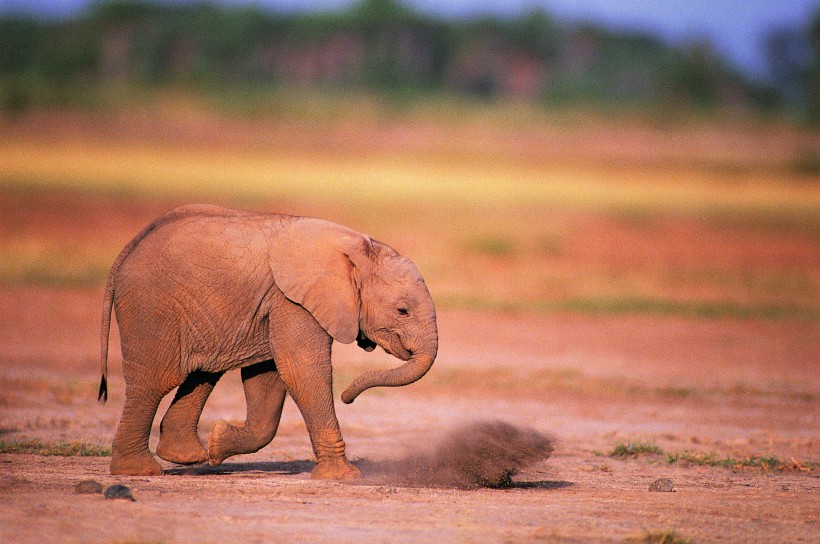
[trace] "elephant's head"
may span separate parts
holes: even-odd
[[[349,404],[362,392],[370,387],[407,385],[421,378],[429,369],[435,360],[438,344],[435,308],[424,281],[413,263],[388,246],[340,225],[316,219],[300,219],[286,226],[271,242],[271,266],[275,282],[287,298],[303,306],[334,339],[343,343],[357,341],[359,346],[370,352],[377,345],[406,363],[397,368],[381,371],[370,371],[358,377],[342,394],[342,401]]]

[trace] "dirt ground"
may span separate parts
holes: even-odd
[[[433,370],[418,383],[399,389],[369,390],[351,405],[336,404],[349,455],[368,475],[378,472],[392,461],[435,445],[453,426],[495,419],[530,428],[555,438],[555,453],[548,459],[526,466],[506,489],[435,488],[400,484],[383,478],[355,484],[310,481],[312,451],[298,410],[290,400],[273,443],[255,454],[227,460],[221,467],[179,467],[164,462],[167,474],[161,477],[113,477],[108,473],[109,458],[0,453],[0,542],[658,542],[664,531],[697,542],[820,542],[820,331],[815,320],[798,318],[767,320],[439,309],[440,353]],[[122,408],[124,389],[116,328],[113,332],[109,403],[97,404],[101,287],[6,286],[0,289],[0,442],[84,443],[109,446]],[[122,244],[149,219],[168,207],[161,203],[112,208],[111,200],[84,198],[83,202],[9,193],[0,200],[7,230],[14,226],[34,238],[58,237],[89,244],[101,236]],[[239,372],[230,373],[217,386],[201,419],[200,436],[205,441],[215,421],[245,419]],[[369,355],[354,346],[334,345],[334,371],[339,392],[361,369],[394,366],[396,361],[379,350]],[[129,485],[137,501],[107,500],[98,494],[74,493],[78,481]],[[657,254],[651,243],[682,259],[709,259],[708,252],[681,254],[664,241],[686,237],[635,236],[629,251]],[[778,246],[773,237],[744,237],[749,249],[737,252],[736,261],[764,260]],[[678,460],[670,463],[662,453],[615,458],[607,454],[623,443],[651,443]],[[814,270],[817,244],[803,243],[787,255]],[[648,492],[648,486],[659,477],[672,479],[674,493]],[[752,460],[773,457],[781,462],[780,468],[751,467]],[[155,448],[159,420],[170,399],[162,404],[151,441]],[[734,466],[713,466],[708,460],[735,459]],[[579,255],[588,262],[616,257]],[[746,249],[734,238],[725,243]]]
[[[180,468],[164,463],[169,474],[159,477],[111,477],[107,457],[67,457],[20,454],[0,454],[0,542],[263,542],[320,540],[402,542],[603,542],[639,538],[669,530],[698,542],[816,542],[820,537],[817,470],[728,468],[679,462],[671,464],[653,455],[624,460],[604,456],[615,444],[633,440],[652,441],[667,452],[702,452],[725,456],[774,456],[801,464],[817,459],[819,348],[816,325],[798,322],[776,323],[666,318],[508,314],[440,311],[441,353],[429,376],[409,388],[368,392],[349,407],[338,402],[337,409],[351,457],[366,470],[436,441],[441,432],[462,422],[498,419],[551,434],[557,440],[555,455],[518,473],[511,488],[468,490],[314,482],[309,479],[311,452],[303,422],[289,400],[277,438],[257,454],[234,458],[219,467]],[[101,290],[23,288],[5,290],[0,298],[0,379],[2,383],[0,426],[4,441],[34,438],[49,442],[109,443],[122,406],[124,388],[116,347],[108,405],[94,402],[99,372],[97,336]],[[241,383],[231,374],[218,385],[201,420],[203,440],[216,419],[244,419]],[[392,364],[389,356],[340,345],[334,352],[337,374],[344,383],[361,367]],[[101,495],[75,495],[73,486],[85,479],[131,486],[137,502],[105,500]],[[662,476],[674,481],[675,493],[648,492],[649,483]]]

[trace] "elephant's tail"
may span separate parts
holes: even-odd
[[[152,223],[126,245],[115,260],[110,270],[106,281],[101,322],[101,380],[98,395],[98,401],[103,403],[107,401],[108,395],[107,385],[108,367],[108,356],[109,338],[111,319],[115,289],[115,278],[122,264],[133,249],[156,225]]]
[[[114,291],[114,278],[119,259],[118,259],[110,271],[106,282],[101,323],[101,380],[98,395],[98,402],[106,403],[108,396],[107,384],[108,366],[108,353],[109,337]]]

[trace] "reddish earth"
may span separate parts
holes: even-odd
[[[554,455],[522,469],[510,488],[467,490],[413,486],[390,481],[350,484],[311,481],[312,454],[305,427],[293,403],[288,400],[278,435],[270,445],[254,455],[233,458],[221,466],[184,468],[164,463],[168,473],[160,477],[112,477],[108,472],[109,458],[0,453],[0,542],[316,542],[324,539],[345,542],[605,542],[644,539],[668,530],[697,542],[820,542],[818,443],[820,435],[820,337],[817,322],[796,318],[771,321],[644,316],[602,316],[468,311],[442,308],[439,313],[441,353],[429,375],[410,387],[369,391],[351,405],[336,404],[350,457],[368,473],[416,451],[432,447],[449,428],[473,421],[502,420],[555,437]],[[109,445],[122,407],[124,391],[116,331],[112,336],[110,399],[106,405],[96,404],[102,288],[7,287],[0,289],[0,439],[6,443],[28,440]],[[126,216],[116,215],[106,199],[53,201],[23,193],[1,197],[4,229],[19,228],[34,237],[68,237],[79,244],[101,233],[119,243],[168,206],[142,203]],[[238,373],[229,374],[219,383],[204,412],[199,433],[204,440],[217,419],[243,420],[245,408]],[[666,462],[663,456],[646,454],[626,459],[607,457],[615,445],[630,441],[652,442],[669,454],[700,453],[738,460],[736,467],[710,466],[691,461]],[[368,355],[353,346],[336,346],[333,359],[339,392],[360,369],[396,364],[380,350]],[[75,495],[73,486],[85,479],[130,486],[137,502],[106,500],[100,495]],[[776,470],[743,466],[747,459],[776,456],[784,465]],[[648,492],[648,486],[657,478],[671,478],[675,493]],[[76,226],[76,218],[95,218],[94,228]],[[817,253],[799,250],[813,270]]]
[[[670,465],[656,455],[622,460],[599,455],[626,440],[653,441],[667,452],[702,452],[734,457],[773,456],[803,465],[817,459],[819,350],[815,325],[798,322],[692,321],[670,318],[513,315],[443,310],[440,314],[441,354],[433,371],[418,384],[400,389],[368,392],[351,405],[337,408],[351,457],[367,469],[431,444],[442,431],[461,422],[499,419],[552,434],[558,440],[554,456],[522,470],[511,489],[467,490],[314,482],[309,479],[311,452],[302,420],[290,401],[274,443],[253,455],[234,458],[217,468],[178,468],[166,463],[169,474],[161,477],[112,477],[107,470],[108,458],[0,454],[0,542],[236,541],[414,541],[570,542],[615,541],[670,529],[695,541],[816,542],[820,537],[817,470],[712,467],[680,462]],[[115,354],[108,405],[94,402],[98,377],[97,336],[100,290],[26,289],[5,290],[0,298],[0,395],[2,440],[38,438],[44,441],[109,443],[121,409],[124,387]],[[238,376],[229,376],[218,385],[201,421],[203,439],[217,418],[244,419],[244,406]],[[337,373],[345,383],[359,367],[392,364],[388,356],[340,345],[335,354]],[[74,495],[74,484],[86,479],[130,485],[138,502],[108,501],[100,495]],[[675,493],[652,493],[646,488],[660,476],[673,479]]]

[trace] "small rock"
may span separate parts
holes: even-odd
[[[661,478],[652,482],[649,486],[648,490],[654,492],[674,492],[674,486],[672,480],[665,478]]]
[[[75,487],[75,493],[84,494],[92,494],[101,493],[103,488],[101,483],[94,480],[85,480],[78,483]]]
[[[133,496],[129,487],[120,484],[116,484],[111,486],[106,489],[104,495],[106,499],[123,499],[133,501],[137,500]]]

